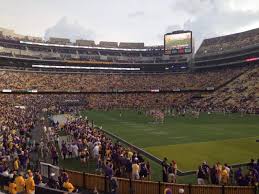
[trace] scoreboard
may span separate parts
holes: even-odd
[[[190,31],[175,31],[177,32],[168,33],[164,35],[164,54],[169,55],[175,55],[188,54],[192,53],[192,32]]]

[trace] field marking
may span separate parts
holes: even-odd
[[[157,129],[152,128],[154,129],[150,128],[145,128],[141,130],[147,132],[152,131],[156,131]]]
[[[151,133],[151,134],[158,135],[167,135],[169,133],[162,131],[154,131],[152,132]]]
[[[179,136],[175,137],[169,137],[169,139],[180,139],[189,138],[186,136]],[[177,144],[172,144],[175,145]]]

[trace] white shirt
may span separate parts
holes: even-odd
[[[226,166],[225,167],[225,168],[229,175],[230,171],[230,168]]]
[[[99,153],[99,147],[100,146],[96,145],[93,150],[94,155],[98,155]]]

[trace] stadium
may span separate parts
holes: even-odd
[[[259,157],[258,152],[259,130],[259,27],[236,33],[204,39],[195,52],[194,35],[191,30],[180,30],[164,33],[164,45],[149,46],[142,42],[121,42],[78,39],[74,41],[63,37],[51,37],[47,39],[17,33],[12,29],[0,28],[0,140],[0,191],[11,194],[22,193],[43,193],[135,194],[256,194],[259,181]]]

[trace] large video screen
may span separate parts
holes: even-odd
[[[192,32],[190,31],[185,31],[183,32],[173,33],[165,34],[164,37],[164,53],[167,55],[172,55],[187,54],[192,53]]]

